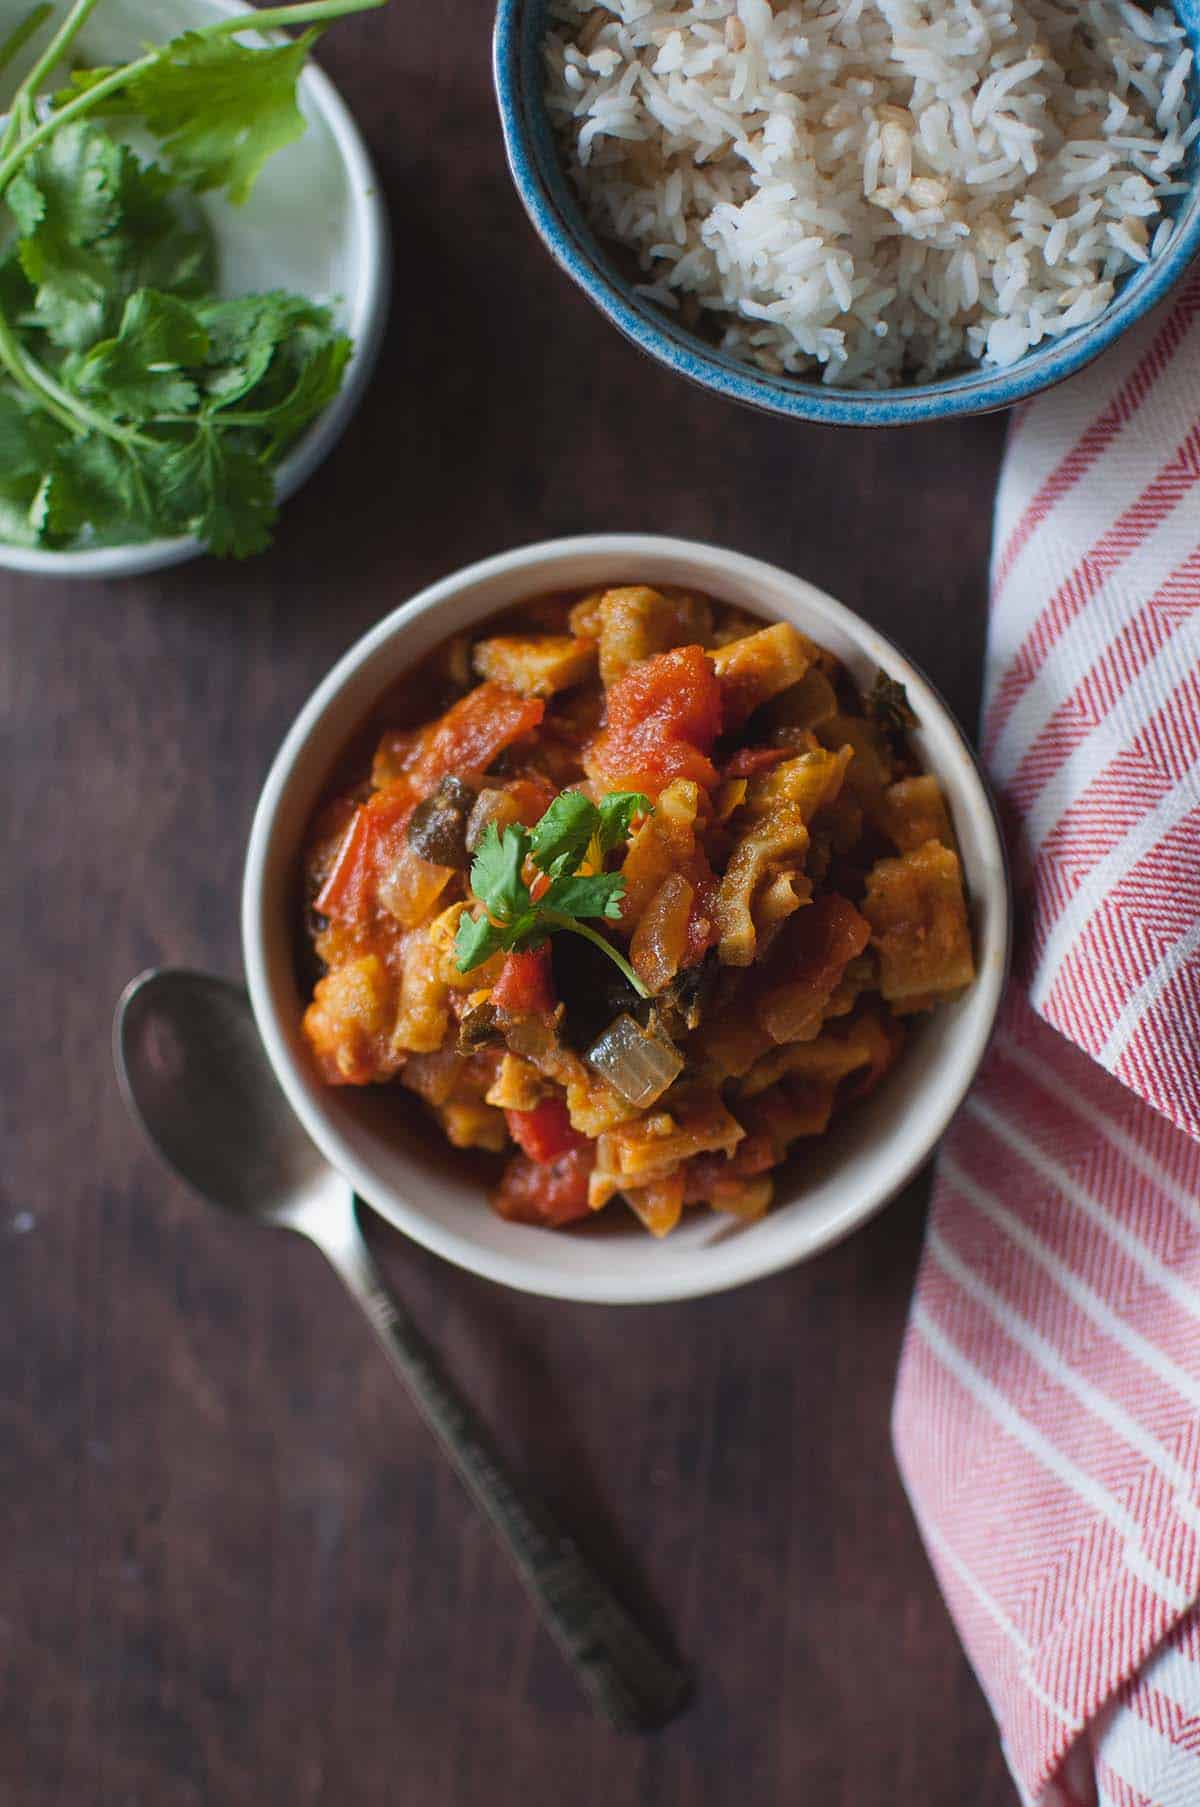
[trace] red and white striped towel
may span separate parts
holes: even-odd
[[[1000,1727],[1006,1755],[1024,1800],[1194,1807],[1200,1802],[1200,552],[1200,271],[1177,296],[1092,370],[1030,406],[1014,424],[998,497],[984,731],[985,756],[1006,817],[1018,896],[1018,971],[991,1054],[945,1145],[900,1372],[893,1427],[900,1466],[930,1557]]]

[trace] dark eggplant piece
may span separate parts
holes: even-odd
[[[484,1047],[502,1044],[504,1039],[499,1024],[498,1012],[490,1002],[484,1002],[464,1014],[458,1027],[458,1052],[469,1055]]]
[[[466,839],[466,820],[475,801],[475,792],[459,778],[447,774],[432,794],[418,805],[409,821],[407,836],[409,846],[418,855],[431,863],[464,871],[469,863]]]

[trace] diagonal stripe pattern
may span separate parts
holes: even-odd
[[[893,1428],[899,1464],[934,1569],[994,1712],[1021,1800],[1043,1807],[1195,1807],[1200,1801],[1200,270],[1175,298],[1099,367],[1024,410],[1012,433],[997,502],[983,743],[1014,853],[1020,939],[1017,975],[984,1069],[942,1152],[923,1259],[900,1365]]]

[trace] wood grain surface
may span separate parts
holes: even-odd
[[[653,529],[719,540],[802,572],[897,637],[971,725],[979,697],[990,504],[1004,433],[999,420],[857,436],[762,419],[687,387],[628,348],[551,265],[522,216],[506,174],[489,81],[490,12],[483,0],[427,8],[397,4],[333,29],[322,52],[374,149],[396,236],[396,299],[381,369],[361,413],[329,462],[287,510],[274,552],[240,567],[204,560],[148,578],[80,587],[7,576],[0,583],[0,700],[6,950],[0,1085],[0,1802],[6,1807],[707,1807],[991,1807],[1013,1801],[988,1715],[941,1603],[896,1477],[888,1437],[890,1393],[927,1196],[925,1175],[869,1229],[818,1261],[721,1299],[622,1312],[537,1301],[478,1282],[372,1225],[377,1254],[504,1442],[631,1601],[671,1631],[700,1683],[689,1715],[655,1739],[623,1740],[593,1720],[498,1553],[315,1252],[208,1213],[160,1170],[124,1117],[108,1058],[112,1003],[133,971],[160,960],[238,972],[237,898],[243,849],[259,783],[290,718],[334,658],[387,608],[464,561],[546,535],[589,529]]]

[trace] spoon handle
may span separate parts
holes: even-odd
[[[611,1723],[624,1730],[652,1730],[668,1722],[682,1707],[691,1687],[686,1672],[656,1649],[556,1524],[542,1502],[510,1474],[480,1418],[451,1381],[430,1345],[389,1291],[350,1212],[351,1228],[339,1237],[319,1236],[320,1244],[368,1318],[388,1356],[470,1492],[508,1550],[541,1617],[597,1707]]]

